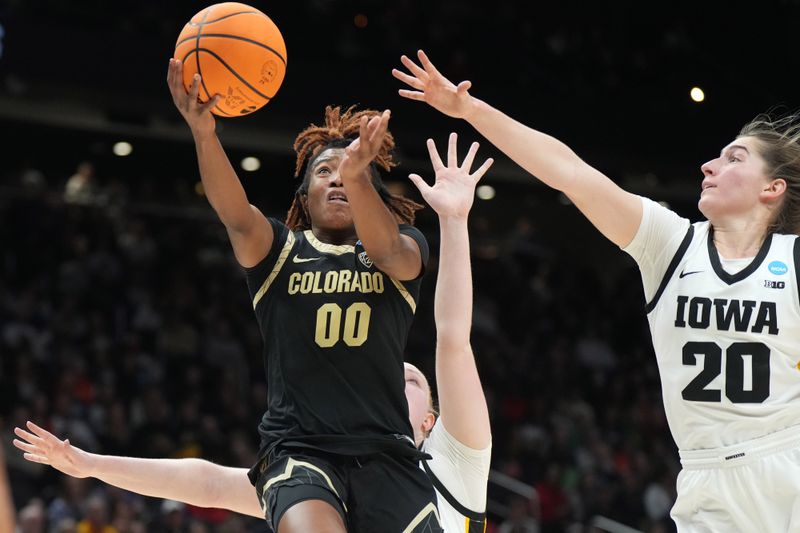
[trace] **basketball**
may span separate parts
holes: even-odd
[[[188,92],[195,72],[201,75],[199,98],[205,102],[219,92],[221,99],[211,111],[216,115],[224,117],[242,116],[254,112],[269,102],[276,94],[284,79],[287,62],[287,56],[284,40],[278,28],[270,18],[262,12],[248,5],[234,2],[225,2],[209,6],[197,13],[184,27],[177,40],[174,58],[183,62],[183,82]]]

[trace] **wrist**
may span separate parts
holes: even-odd
[[[477,117],[486,106],[485,102],[475,97],[470,96],[463,119],[470,123]]]
[[[469,211],[462,213],[455,213],[439,214],[439,220],[441,226],[449,226],[451,227],[466,226],[468,219]]]
[[[216,135],[215,132],[215,128],[208,129],[190,128],[194,141],[199,144],[208,142],[214,139]]]

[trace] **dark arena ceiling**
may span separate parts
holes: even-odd
[[[473,80],[473,93],[528,124],[561,138],[591,163],[629,189],[693,209],[700,175],[699,166],[733,138],[742,124],[758,113],[780,105],[788,111],[800,107],[800,60],[797,43],[800,3],[796,0],[748,2],[550,2],[528,1],[468,2],[461,0],[302,0],[278,2],[260,0],[251,4],[268,14],[281,29],[288,49],[287,78],[274,100],[252,116],[221,121],[221,138],[230,152],[253,152],[270,161],[262,182],[288,196],[293,186],[291,140],[309,122],[320,121],[326,104],[352,104],[393,110],[392,127],[407,171],[427,171],[424,139],[430,135],[443,141],[448,130],[459,131],[468,141],[479,137],[467,124],[443,117],[422,103],[405,101],[396,94],[400,84],[389,74],[401,55],[423,47],[448,77]],[[167,63],[184,22],[209,3],[192,1],[116,0],[3,0],[0,4],[2,55],[0,62],[0,124],[4,132],[4,160],[13,167],[19,158],[53,161],[59,150],[73,161],[93,155],[99,158],[103,139],[121,136],[160,147],[149,160],[137,163],[175,177],[196,172],[187,128],[173,107],[165,82]],[[537,194],[548,194],[502,156],[489,179],[502,187],[520,186]],[[698,105],[688,95],[693,85],[704,89],[707,99]]]

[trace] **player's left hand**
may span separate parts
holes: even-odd
[[[72,477],[83,478],[92,476],[94,465],[94,456],[75,446],[71,445],[68,439],[62,441],[51,433],[28,420],[27,425],[27,430],[18,427],[13,430],[19,438],[13,440],[14,446],[23,451],[23,457],[30,462],[48,465]]]
[[[361,118],[359,136],[345,149],[345,153],[339,167],[339,173],[345,185],[349,181],[365,175],[364,171],[379,153],[387,128],[391,113],[388,109],[383,112],[368,119],[365,115]]]
[[[409,175],[409,179],[417,186],[426,202],[436,211],[440,218],[449,217],[466,218],[473,204],[475,188],[478,182],[494,162],[490,157],[476,170],[471,173],[471,169],[479,146],[478,142],[473,142],[461,165],[458,165],[457,150],[457,133],[451,133],[449,137],[447,160],[447,165],[444,164],[432,139],[427,139],[427,146],[435,174],[435,182],[433,186],[429,186],[422,177],[416,174]]]

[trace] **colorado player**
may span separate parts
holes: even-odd
[[[607,177],[581,160],[570,148],[554,138],[525,126],[469,94],[470,81],[455,85],[438,72],[422,50],[418,54],[421,66],[404,56],[402,62],[409,72],[394,70],[393,75],[411,88],[399,91],[402,96],[427,103],[448,116],[465,119],[507,155],[546,184],[565,193],[602,234],[634,257],[641,270],[654,346],[660,370],[666,414],[684,466],[678,480],[678,497],[671,514],[680,531],[800,531],[800,305],[798,298],[800,211],[800,126],[797,115],[775,120],[762,116],[747,124],[732,143],[701,167],[704,178],[698,208],[708,220],[693,224],[654,202],[622,190]]]
[[[436,289],[435,312],[437,331],[436,369],[441,414],[437,419],[429,385],[424,375],[413,365],[405,363],[405,391],[416,444],[432,457],[421,464],[436,488],[440,520],[446,532],[482,533],[485,529],[485,507],[491,448],[491,438],[488,410],[470,345],[472,293],[467,217],[473,201],[475,185],[491,164],[490,159],[470,176],[469,172],[477,150],[477,143],[473,144],[460,167],[456,160],[456,135],[452,134],[449,141],[448,164],[444,165],[430,139],[428,145],[436,176],[436,183],[430,188],[417,175],[411,176],[426,200],[439,215],[441,239],[439,274]],[[13,441],[28,460],[50,465],[63,473],[77,477],[93,477],[121,488],[151,496],[176,500],[198,506],[223,508],[261,518],[264,514],[248,479],[246,469],[225,467],[196,459],[146,459],[106,456],[88,453],[60,440],[45,430],[29,422],[28,431],[16,427],[15,432],[22,440]]]

